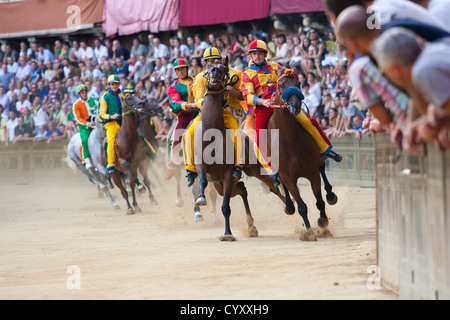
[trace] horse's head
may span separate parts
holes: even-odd
[[[134,90],[130,89],[126,89],[125,91],[124,89],[125,108],[126,108],[128,112],[132,113],[133,112],[139,111],[139,108],[142,108],[145,102],[145,101],[140,98],[136,95]]]
[[[300,113],[302,107],[302,103],[305,97],[304,96],[300,89],[300,82],[295,72],[291,69],[286,69],[281,69],[279,74],[279,78],[277,82],[277,93],[279,97],[292,114],[296,115]]]
[[[222,92],[225,88],[229,80],[228,57],[227,57],[220,63],[216,62],[216,63],[208,65],[204,76],[206,80],[206,89],[211,92],[211,91],[216,92]]]
[[[139,112],[143,113],[147,116],[151,116],[150,117],[154,116],[163,117],[163,110],[162,108],[154,98],[150,98],[145,100],[144,99],[142,107],[139,108]]]

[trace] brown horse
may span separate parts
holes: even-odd
[[[197,205],[206,205],[205,190],[209,181],[213,182],[218,193],[223,196],[222,211],[225,221],[225,233],[219,239],[223,241],[234,241],[230,226],[230,199],[239,194],[243,199],[247,220],[249,236],[258,236],[258,231],[254,225],[247,197],[247,191],[244,182],[234,182],[232,176],[234,164],[234,151],[233,144],[224,124],[222,100],[223,92],[228,84],[229,79],[228,58],[225,58],[222,64],[217,63],[209,67],[205,74],[207,91],[204,97],[201,120],[196,132],[195,137],[194,146],[201,146],[201,161],[197,161],[197,152],[195,163],[199,178],[200,193],[196,202]],[[245,156],[246,163],[243,170],[247,175],[256,177],[265,183],[270,189],[274,193],[285,203],[285,198],[278,189],[274,187],[270,177],[261,174],[261,166],[256,160],[254,164],[249,164],[250,154],[250,141],[247,136],[245,139]],[[214,139],[208,139],[209,134],[214,134]],[[227,163],[226,159],[233,159],[233,161]],[[227,156],[227,152],[233,154],[231,157]],[[200,143],[197,139],[201,139]]]
[[[328,227],[328,218],[325,212],[325,204],[322,197],[321,190],[321,175],[324,180],[327,202],[334,205],[337,201],[337,197],[332,191],[332,187],[327,178],[325,172],[325,157],[320,155],[318,147],[315,141],[309,133],[295,120],[295,115],[301,112],[302,102],[298,94],[291,94],[284,101],[281,108],[275,108],[272,116],[268,123],[268,137],[271,130],[278,130],[279,142],[278,146],[279,160],[279,174],[285,190],[286,198],[286,207],[293,209],[287,214],[292,214],[296,211],[291,199],[289,193],[293,196],[298,206],[298,210],[305,224],[306,232],[302,239],[309,241],[315,241],[316,237],[311,228],[307,215],[307,207],[300,195],[297,182],[300,177],[306,178],[310,181],[312,190],[316,199],[316,206],[320,213],[318,224],[322,229]],[[300,91],[300,83],[295,74],[282,70],[282,74],[279,79],[277,85],[277,89],[276,102],[282,102],[280,98],[284,91],[291,88],[290,92]],[[268,138],[268,150],[271,150],[271,142]]]
[[[145,193],[146,189],[140,182],[138,178],[138,170],[144,178],[144,183],[149,190],[149,196],[151,201],[155,201],[150,189],[150,184],[147,174],[149,163],[149,159],[146,153],[144,143],[138,134],[137,118],[136,117],[141,108],[145,108],[146,103],[138,98],[133,93],[127,93],[125,96],[124,110],[122,114],[122,123],[115,140],[114,148],[116,153],[115,172],[111,174],[113,181],[120,191],[127,204],[127,214],[133,214],[142,211],[137,204],[135,192],[136,185],[140,193]],[[130,176],[130,185],[133,202],[132,202],[134,209],[131,206],[128,197],[128,193],[122,180],[122,176]]]

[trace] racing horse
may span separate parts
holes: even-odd
[[[234,182],[232,176],[232,172],[234,165],[234,147],[228,149],[227,146],[233,146],[231,139],[225,128],[223,116],[223,107],[222,102],[224,89],[234,80],[230,78],[228,70],[228,57],[225,57],[222,63],[216,63],[210,66],[205,74],[206,82],[206,91],[203,103],[201,120],[197,128],[194,137],[194,146],[201,146],[201,161],[196,159],[198,155],[195,151],[195,165],[198,173],[200,193],[196,202],[197,205],[206,205],[206,199],[204,193],[209,181],[213,182],[217,191],[223,198],[221,209],[225,220],[225,231],[223,236],[218,238],[222,241],[234,241],[230,226],[230,216],[231,212],[230,203],[231,198],[238,195],[243,199],[246,215],[249,236],[254,237],[258,236],[258,231],[254,225],[254,220],[251,213],[248,201],[248,196],[244,181]],[[262,166],[256,160],[254,164],[250,164],[249,158],[250,152],[250,145],[248,137],[245,137],[245,162],[243,170],[247,175],[256,177],[262,181],[281,199],[285,202],[285,198],[278,189],[273,186],[273,182],[269,176],[260,174]],[[211,133],[220,133],[211,139],[207,138]],[[206,160],[209,153],[215,160]],[[227,156],[227,152],[233,153],[231,157]],[[224,161],[227,159],[233,159],[233,161]]]
[[[127,204],[127,214],[133,214],[136,212],[142,212],[136,201],[135,185],[141,194],[146,192],[146,186],[149,191],[149,198],[153,203],[154,197],[150,190],[149,180],[147,174],[150,159],[147,155],[144,143],[138,134],[137,114],[143,111],[147,105],[146,102],[136,97],[133,92],[125,92],[124,109],[122,113],[122,123],[115,140],[114,149],[116,154],[115,171],[111,176],[115,185],[119,188],[121,193]],[[122,181],[121,174],[129,177],[133,208],[130,204],[128,197],[128,193]],[[138,170],[144,178],[143,179],[145,186],[141,184],[138,178]]]
[[[278,130],[279,140],[278,148],[279,156],[279,174],[285,191],[286,199],[286,207],[292,209],[285,213],[292,214],[296,211],[289,193],[293,196],[298,206],[298,211],[304,222],[306,229],[302,239],[308,241],[313,241],[317,240],[307,216],[308,210],[307,206],[302,199],[297,184],[299,177],[307,178],[310,182],[313,193],[316,199],[316,206],[320,213],[320,217],[318,220],[319,227],[326,228],[329,222],[325,210],[325,203],[322,197],[321,188],[321,176],[325,185],[327,203],[334,205],[337,201],[337,195],[332,191],[332,187],[327,178],[325,171],[325,164],[326,158],[321,156],[317,145],[311,135],[296,121],[295,116],[302,111],[302,94],[300,88],[300,83],[295,73],[289,69],[281,69],[277,83],[277,89],[275,95],[275,105],[273,114],[268,123],[268,137],[271,130]],[[271,151],[271,142],[268,138],[268,150]]]
[[[86,169],[82,161],[81,151],[80,153],[81,145],[81,141],[80,134],[78,133],[72,136],[66,148],[66,153],[70,160],[72,160],[82,173],[86,175],[89,181],[97,186],[99,190],[103,191],[110,201],[114,208],[119,209],[120,207],[111,194],[110,190],[113,186],[110,176],[102,162],[102,144],[106,134],[105,130],[102,125],[98,121],[98,117],[95,117],[96,121],[96,126],[89,136],[88,145],[93,166],[90,170]]]

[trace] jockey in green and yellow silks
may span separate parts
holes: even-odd
[[[100,100],[99,121],[105,124],[107,139],[107,169],[109,173],[113,173],[115,170],[115,162],[116,158],[114,146],[116,136],[121,124],[122,112],[124,105],[124,96],[119,87],[120,85],[119,77],[116,75],[109,75],[108,80],[109,89]]]

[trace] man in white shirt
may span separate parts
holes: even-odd
[[[31,111],[32,106],[31,102],[25,98],[27,96],[24,92],[20,92],[18,98],[18,100],[16,104],[16,109],[21,113],[23,113],[25,109],[30,109]]]
[[[17,62],[10,56],[8,56],[6,60],[7,64],[7,71],[11,73],[16,74],[18,67],[19,66]]]
[[[9,119],[6,123],[6,130],[7,136],[6,134],[5,141],[6,145],[8,145],[8,143],[13,141],[14,137],[14,130],[17,125],[18,125],[18,121],[16,117],[16,114],[13,110],[9,111]]]
[[[168,47],[165,44],[161,43],[160,39],[156,37],[154,38],[153,39],[153,49],[154,47],[153,60],[154,60],[158,58],[161,58],[170,56],[170,52]]]
[[[108,50],[106,46],[102,44],[99,38],[95,38],[94,41],[94,54],[98,64],[100,64],[102,63],[102,59],[103,57],[108,58]]]
[[[44,65],[46,65],[48,61],[51,61],[53,63],[55,59],[55,57],[51,51],[43,47],[45,46],[41,43],[40,43],[38,47],[38,55],[37,60],[39,61],[43,61]]]
[[[309,111],[309,114],[312,118],[316,112],[320,102],[316,97],[314,94],[310,93],[310,86],[308,82],[305,82],[302,86],[302,91],[305,97],[306,98],[302,101],[307,107],[309,109],[305,109],[304,105],[302,105],[302,109],[307,115]]]
[[[30,79],[31,71],[31,66],[28,64],[27,64],[24,56],[20,56],[18,59],[18,67],[16,73],[16,79],[17,79],[22,82],[27,81]]]
[[[94,59],[94,51],[91,47],[87,46],[86,40],[82,39],[83,40],[80,40],[79,59],[84,62],[91,61]]]

